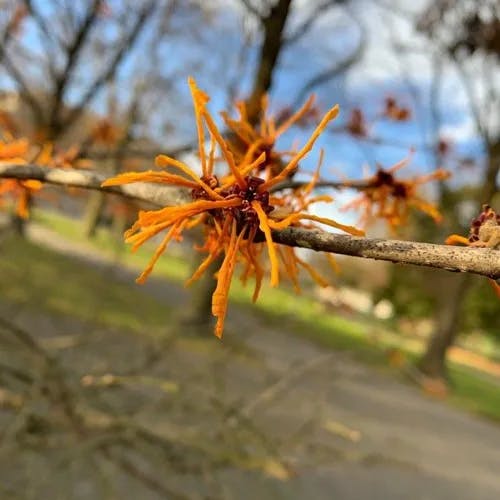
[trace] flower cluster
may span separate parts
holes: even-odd
[[[16,126],[6,114],[0,122],[0,137],[0,164],[20,164],[35,163],[42,166],[64,168],[76,166],[85,167],[89,166],[90,162],[78,158],[80,149],[73,147],[63,151],[55,151],[52,143],[47,142],[40,146],[32,145],[27,138],[15,139],[12,133]],[[16,203],[16,212],[19,217],[26,219],[29,215],[29,201],[32,195],[41,190],[43,184],[36,180],[1,179],[0,184],[0,202],[4,202],[7,197],[12,198]]]
[[[118,126],[114,125],[110,118],[101,118],[96,124],[91,131],[90,138],[93,143],[98,144],[105,146],[111,147],[117,144],[120,139],[123,135],[123,131]]]
[[[221,134],[207,108],[208,96],[198,88],[194,80],[190,78],[189,83],[192,96],[198,136],[198,154],[201,167],[201,176],[179,160],[163,155],[156,157],[156,166],[166,170],[124,173],[106,181],[103,185],[108,186],[143,181],[173,185],[190,189],[192,201],[181,206],[169,206],[157,210],[141,211],[136,222],[125,234],[126,241],[133,244],[134,250],[158,234],[166,232],[149,264],[136,281],[143,282],[151,272],[156,262],[172,240],[181,240],[183,231],[198,226],[204,227],[204,244],[198,249],[207,255],[187,284],[197,280],[217,258],[222,257],[222,263],[216,276],[217,284],[212,299],[212,313],[217,319],[214,335],[221,337],[223,332],[230,285],[237,263],[241,264],[243,282],[255,279],[253,299],[257,299],[267,268],[264,258],[269,260],[271,286],[278,286],[281,277],[288,277],[297,289],[299,268],[305,268],[317,282],[325,284],[323,280],[308,263],[298,257],[293,248],[280,246],[273,242],[272,231],[294,226],[309,227],[315,223],[322,223],[354,235],[363,235],[358,229],[307,213],[307,208],[316,201],[330,201],[323,197],[314,197],[311,193],[319,176],[319,166],[310,183],[297,189],[283,192],[273,190],[298,168],[299,163],[310,151],[324,129],[338,115],[338,106],[331,108],[323,117],[304,146],[285,160],[288,154],[276,154],[274,150],[275,139],[302,116],[312,106],[312,99],[297,113],[278,126],[264,113],[262,121],[255,127],[247,120],[243,104],[238,106],[240,120],[232,120],[226,115],[222,116],[232,132],[238,136],[239,142],[228,140]],[[219,175],[215,174],[215,162],[222,159],[226,171]],[[271,166],[280,160],[279,170]],[[205,146],[206,140],[210,145],[207,153]]]
[[[310,97],[302,107],[295,113],[286,112],[280,114],[277,119],[268,113],[268,100],[266,95],[262,100],[261,107],[261,117],[255,126],[247,113],[246,104],[242,102],[235,103],[238,114],[237,120],[232,118],[224,111],[221,116],[232,135],[228,138],[224,138],[238,165],[254,161],[264,152],[264,161],[258,165],[258,171],[264,171],[268,170],[273,174],[277,174],[282,170],[285,161],[293,157],[295,153],[291,151],[275,151],[276,140],[292,126],[314,115],[318,111],[314,107],[314,96]],[[295,169],[287,173],[290,177],[294,174]]]
[[[449,236],[446,240],[446,244],[452,245],[457,244],[461,244],[469,246],[484,247],[496,249],[500,249],[500,214],[498,214],[488,205],[483,205],[481,213],[472,221],[468,238],[455,234]]]
[[[437,207],[423,199],[418,193],[418,189],[421,185],[434,180],[443,180],[449,177],[449,172],[443,169],[438,169],[429,174],[405,179],[397,179],[395,173],[409,163],[409,159],[407,158],[387,169],[378,166],[376,173],[367,179],[365,185],[359,188],[362,192],[358,197],[343,207],[344,210],[353,209],[358,209],[362,211],[360,224],[366,225],[374,217],[385,219],[389,226],[393,230],[407,222],[409,211],[411,207],[418,209],[433,218],[438,223],[442,217]]]
[[[411,119],[411,111],[408,107],[400,106],[394,97],[387,97],[385,100],[385,104],[383,114],[384,117],[391,120],[400,122],[407,121]]]
[[[445,243],[449,245],[463,244],[467,246],[489,248],[500,250],[500,214],[498,214],[488,205],[483,205],[481,213],[472,221],[470,228],[468,237],[455,234],[451,235],[446,239]],[[500,284],[491,279],[490,281],[498,296],[500,297]]]
[[[37,192],[41,189],[42,185],[39,181],[31,180],[2,179],[0,182],[0,202],[4,202],[6,197],[13,198],[16,202],[16,212],[19,217],[23,218],[27,218],[29,213],[29,201],[33,193]],[[13,163],[22,164],[27,163],[27,158],[30,146],[27,139],[21,139],[15,140],[10,137],[6,140],[0,142],[0,165],[3,163]]]
[[[364,114],[360,108],[354,108],[351,112],[348,120],[345,126],[345,130],[352,135],[356,137],[362,138],[369,137],[368,128]]]

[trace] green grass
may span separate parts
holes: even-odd
[[[0,265],[4,278],[1,290],[10,300],[24,300],[28,294],[33,294],[33,298],[43,296],[42,305],[50,309],[75,315],[80,318],[85,317],[95,307],[100,306],[99,319],[112,326],[129,328],[135,330],[160,328],[165,322],[165,305],[145,298],[134,285],[126,286],[103,278],[102,273],[90,268],[81,273],[80,269],[76,269],[72,260],[26,243],[23,250],[11,249],[15,254],[15,265],[4,260]],[[330,348],[350,351],[363,361],[380,366],[387,366],[386,350],[394,346],[403,351],[409,360],[415,360],[419,353],[418,347],[407,341],[383,323],[378,323],[371,318],[346,318],[336,314],[330,314],[324,306],[306,295],[298,296],[285,288],[277,289],[264,286],[258,304],[251,305],[251,290],[243,288],[236,280],[231,291],[231,300],[243,307],[258,311],[269,325],[307,337]],[[490,381],[484,375],[470,368],[449,362],[453,393],[449,401],[460,407],[500,421],[500,384]],[[143,268],[151,256],[151,247],[145,246],[133,255],[105,230],[100,231],[92,244],[83,237],[81,227],[77,222],[53,213],[37,211],[36,219],[68,239],[88,246],[110,256],[118,257],[124,265],[137,269]],[[178,255],[166,254],[155,267],[155,275],[179,282],[185,279],[189,272],[189,263]],[[26,269],[32,268],[36,276],[27,288],[25,279],[18,276],[20,267]],[[85,289],[92,289],[95,293],[89,297]],[[31,264],[36,261],[37,267]]]
[[[126,285],[104,271],[81,263],[76,264],[74,259],[13,237],[1,243],[2,259],[0,259],[0,295],[9,302],[20,303],[29,308],[47,310],[54,313],[69,315],[81,320],[116,328],[125,328],[135,332],[159,333],[164,329],[168,318],[168,309],[165,305],[148,297],[134,284]]]
[[[452,388],[450,402],[468,411],[480,414],[497,421],[500,421],[500,385],[491,382],[478,374],[473,370],[461,365],[451,363],[449,368]]]
[[[106,228],[99,228],[94,240],[89,240],[84,236],[81,222],[54,212],[41,210],[35,210],[33,219],[67,239],[84,247],[98,250],[103,254],[113,258],[116,262],[120,262],[129,268],[142,269],[147,265],[151,257],[151,247],[145,246],[132,253],[128,247],[124,245],[121,237],[111,234]],[[185,279],[189,271],[189,263],[179,256],[169,253],[155,265],[155,275],[178,281]]]

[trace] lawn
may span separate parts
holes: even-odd
[[[64,314],[78,319],[119,329],[125,328],[137,332],[142,332],[145,328],[154,333],[163,330],[169,313],[164,304],[154,300],[142,293],[138,287],[130,286],[111,276],[106,276],[105,271],[77,262],[70,257],[16,238],[9,238],[1,243],[2,257],[0,264],[0,293],[3,298],[12,303],[18,303],[37,310],[44,309],[57,314]]]
[[[126,328],[136,332],[162,332],[170,313],[164,303],[145,295],[133,283],[129,284],[115,278],[94,267],[78,264],[71,258],[26,242],[10,239],[2,244],[3,256],[0,265],[3,279],[0,283],[0,293],[10,301],[23,303],[55,312],[71,315],[83,320],[90,320],[115,328]],[[404,342],[398,334],[386,326],[371,319],[348,318],[326,312],[325,307],[310,297],[293,294],[286,289],[272,289],[265,286],[258,303],[253,306],[250,301],[250,291],[235,283],[231,292],[232,301],[246,308],[254,308],[271,324],[279,325],[298,335],[303,335],[330,348],[351,351],[363,361],[387,367],[387,349],[397,347],[410,360],[415,359],[418,350]],[[500,421],[500,383],[490,381],[481,373],[456,363],[450,363],[453,392],[450,402],[464,408]],[[35,220],[70,240],[119,259],[126,267],[141,269],[149,259],[151,249],[145,246],[133,255],[105,230],[100,231],[92,244],[85,240],[78,222],[51,212],[36,211]],[[159,261],[154,274],[179,283],[188,275],[190,267],[188,262],[179,256],[168,254]]]

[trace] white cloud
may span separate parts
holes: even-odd
[[[453,142],[460,142],[469,140],[477,135],[475,124],[473,118],[469,115],[464,115],[464,119],[460,122],[455,124],[445,124],[440,127],[440,135],[444,138]]]

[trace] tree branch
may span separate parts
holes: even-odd
[[[56,78],[54,93],[52,100],[51,119],[50,128],[56,131],[59,129],[59,114],[62,107],[65,91],[68,83],[71,80],[76,63],[92,28],[98,18],[98,13],[100,4],[100,0],[93,0],[92,5],[87,10],[80,26],[75,35],[72,43],[68,46],[66,55],[66,63],[64,68],[60,75]]]
[[[119,195],[160,206],[181,204],[190,200],[189,193],[178,188],[148,183],[137,183],[128,185],[108,187],[101,187],[102,183],[107,177],[93,171],[85,170],[50,168],[35,165],[3,164],[0,168],[0,178],[32,179],[51,184],[69,187],[78,187],[86,189],[97,190]]]
[[[387,261],[395,263],[409,264],[443,269],[454,272],[466,272],[485,276],[495,280],[500,280],[500,250],[441,245],[408,241],[363,238],[320,231],[290,227],[280,231],[273,231],[273,238],[276,243],[319,251]],[[190,201],[189,192],[183,189],[149,183],[138,183],[127,185],[102,188],[101,184],[106,177],[95,172],[70,169],[59,169],[30,165],[0,164],[0,178],[12,178],[22,180],[33,179],[52,184],[98,190],[132,198],[159,206],[178,205]]]
[[[107,82],[111,80],[128,51],[134,44],[146,22],[155,10],[156,5],[156,1],[151,1],[140,10],[135,23],[130,32],[125,38],[110,62],[106,69],[92,84],[82,96],[77,106],[73,107],[68,115],[59,125],[60,129],[71,127],[75,121],[79,118],[88,104],[94,97],[101,87]]]
[[[194,143],[187,143],[185,144],[163,148],[142,148],[131,145],[127,145],[124,151],[128,157],[138,158],[150,161],[158,155],[163,154],[167,154],[168,156],[175,157],[193,151],[198,145]],[[87,150],[83,148],[80,152],[79,157],[94,160],[99,160],[99,161],[113,158],[116,154],[112,151],[94,151],[91,149]]]
[[[273,240],[278,243],[290,246],[297,246],[313,250],[393,262],[394,263],[409,264],[442,269],[454,272],[467,272],[482,275],[494,279],[500,279],[500,251],[491,249],[452,246],[408,241],[377,239],[355,237],[315,230],[306,230],[298,228],[290,227],[280,231],[273,231]]]
[[[250,123],[254,122],[258,119],[261,109],[261,100],[265,93],[271,88],[273,76],[283,45],[283,35],[290,9],[292,0],[279,0],[270,10],[268,15],[261,18],[264,39],[261,47],[251,93],[246,102],[247,113],[249,118]]]
[[[244,6],[248,12],[260,20],[261,20],[263,16],[262,15],[256,7],[252,4],[250,0],[241,0],[241,2]]]
[[[315,188],[345,189],[354,189],[361,190],[365,189],[369,187],[367,180],[348,180],[344,181],[320,181],[315,183]],[[308,183],[308,181],[297,181],[290,179],[276,185],[270,189],[270,192],[278,192],[287,189],[297,189],[306,186]]]
[[[366,37],[360,24],[354,17],[353,19],[358,25],[360,33],[360,36],[358,44],[354,50],[349,54],[329,67],[321,70],[307,81],[305,83],[297,94],[297,96],[294,101],[294,107],[295,107],[302,103],[310,92],[317,87],[325,84],[349,69],[353,65],[358,62],[363,54],[366,44]]]
[[[342,0],[324,0],[323,2],[318,4],[301,25],[296,28],[294,32],[284,38],[284,42],[287,44],[291,44],[296,42],[305,35],[319,18],[323,14],[338,4],[342,3]]]
[[[19,87],[21,91],[20,96],[27,104],[31,110],[37,124],[42,124],[44,114],[40,105],[28,86],[24,78],[22,71],[18,70],[16,66],[10,57],[7,51],[7,45],[11,38],[11,24],[7,28],[0,41],[0,62]]]

